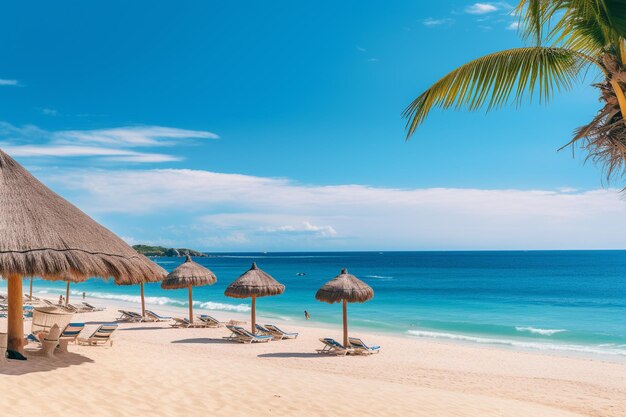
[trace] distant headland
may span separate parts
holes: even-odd
[[[132,247],[138,252],[146,256],[178,257],[188,255],[195,257],[208,257],[208,255],[204,253],[194,250],[186,248],[168,248],[160,246],[140,245],[133,245]]]

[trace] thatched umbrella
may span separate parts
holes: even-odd
[[[358,302],[362,303],[371,299],[374,295],[373,289],[365,283],[347,272],[347,269],[343,268],[340,274],[322,286],[316,293],[315,298],[320,301],[332,304],[339,302],[343,302],[343,342],[344,346],[348,346],[347,304],[349,302]]]
[[[114,278],[117,282],[140,283],[147,277],[165,276],[166,271],[138,253],[116,235],[93,220],[80,210],[45,186],[8,155],[0,150],[0,275],[8,281],[8,344],[10,350],[22,350],[23,335],[22,298],[22,277],[40,276],[44,279],[68,279],[75,282],[87,277]]]
[[[189,255],[186,255],[185,261],[171,272],[167,276],[161,284],[161,288],[166,289],[173,289],[188,288],[189,302],[189,321],[193,324],[193,311],[192,288],[195,286],[211,285],[217,282],[217,278],[213,272],[193,261]]]
[[[257,267],[256,263],[253,263],[250,269],[238,278],[226,288],[225,295],[229,297],[240,298],[252,298],[251,313],[251,329],[252,333],[256,333],[256,298],[259,297],[269,296],[282,294],[285,290],[285,286],[277,281],[272,277]]]

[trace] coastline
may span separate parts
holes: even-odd
[[[30,390],[12,390],[11,398],[3,396],[0,407],[18,404],[20,412],[27,414],[44,411],[54,415],[119,415],[120,408],[128,413],[158,415],[210,413],[217,415],[344,415],[354,413],[390,415],[458,416],[622,416],[626,411],[626,364],[587,358],[579,358],[403,337],[354,329],[355,335],[383,347],[381,353],[370,357],[322,357],[314,352],[320,345],[318,337],[340,337],[340,325],[330,328],[312,322],[272,320],[286,330],[301,332],[297,340],[255,345],[243,345],[222,341],[229,332],[225,329],[173,329],[165,323],[120,324],[112,347],[69,346],[71,353],[49,362],[36,358],[23,363],[12,361],[0,371],[0,388],[7,392],[18,380]],[[132,303],[108,303],[105,311],[75,315],[74,320],[95,323],[114,320],[118,308],[138,308]],[[249,320],[247,314],[212,311],[219,320],[240,319]],[[154,309],[161,314],[183,313],[185,309],[169,307]],[[43,393],[37,401],[32,401],[32,392]],[[103,300],[87,299],[100,307]],[[268,321],[261,312],[259,321]],[[74,391],[67,386],[81,386]],[[67,383],[56,384],[61,379]]]

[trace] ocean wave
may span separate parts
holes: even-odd
[[[366,278],[378,279],[383,280],[391,280],[395,278],[392,276],[371,275],[370,275],[365,275]]]
[[[562,329],[548,329],[536,328],[529,326],[525,327],[521,326],[516,326],[515,329],[520,332],[526,332],[539,335],[546,336],[551,336],[557,333],[560,333],[565,332],[568,330]]]
[[[483,344],[498,345],[502,345],[526,349],[530,349],[548,351],[565,351],[590,354],[615,355],[626,356],[626,350],[624,345],[606,344],[585,346],[587,345],[562,344],[534,342],[529,342],[506,339],[500,339],[459,334],[439,332],[415,330],[407,330],[408,334],[418,337],[450,340]]]
[[[202,309],[224,311],[247,312],[251,310],[250,306],[246,304],[233,304],[214,302],[193,301],[194,306]],[[138,295],[118,294],[101,292],[84,291],[87,297],[106,300],[112,300],[128,302],[140,304],[142,298]],[[167,297],[162,297],[146,296],[145,299],[146,304],[162,306],[170,306],[185,307],[189,305],[188,301],[177,300]],[[54,294],[65,295],[65,289],[50,288],[37,290],[37,294]],[[82,296],[83,291],[71,290],[70,294],[76,296]]]

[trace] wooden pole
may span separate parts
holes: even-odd
[[[22,281],[21,276],[13,274],[8,276],[7,290],[8,294],[8,326],[7,324],[8,341],[7,345],[8,349],[23,353],[24,336],[23,319],[23,308]]]
[[[256,296],[252,296],[251,316],[251,332],[256,335]]]
[[[190,323],[193,323],[194,320],[193,315],[193,310],[192,291],[192,287],[191,284],[188,288],[189,296],[189,319]]]
[[[343,343],[344,347],[348,347],[348,334],[347,313],[347,302],[344,298],[343,303]]]
[[[69,302],[70,288],[70,281],[67,281],[66,294],[65,301],[65,305],[67,306]]]
[[[30,284],[29,297],[32,302],[33,283],[33,277],[31,277],[30,280]]]
[[[143,281],[140,285],[141,301],[142,317],[145,317],[145,304],[144,289],[144,285]]]

